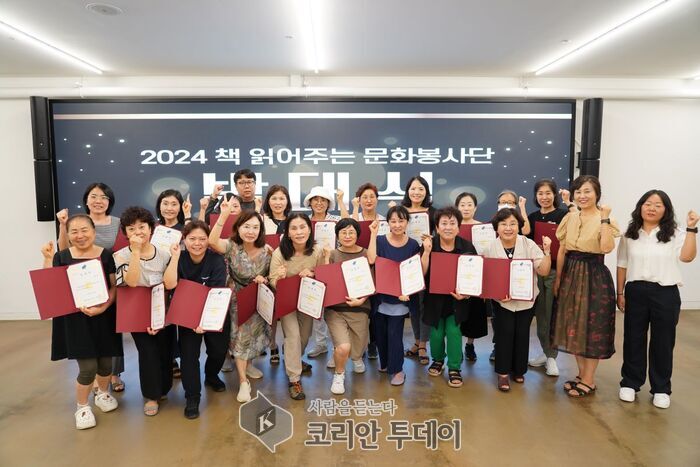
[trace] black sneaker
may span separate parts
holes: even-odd
[[[375,343],[368,343],[367,357],[369,360],[373,360],[378,358],[378,353],[377,348]]]
[[[302,374],[310,374],[312,370],[312,365],[302,360]]]
[[[288,389],[290,397],[294,400],[301,400],[305,399],[305,395],[300,381],[296,382],[290,382],[288,385]]]
[[[205,386],[210,386],[213,391],[217,392],[221,392],[225,391],[226,387],[224,382],[217,376],[210,376],[205,378],[204,382]]]
[[[200,400],[198,399],[192,398],[186,400],[186,405],[184,410],[184,414],[185,418],[190,419],[195,419],[199,417],[199,406]]]
[[[474,344],[469,344],[468,342],[465,346],[465,357],[467,361],[471,361],[473,362],[477,360],[477,356],[475,352],[475,349]]]

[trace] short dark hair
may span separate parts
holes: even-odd
[[[432,204],[430,189],[427,180],[420,176],[413,176],[408,182],[405,186],[405,190],[404,196],[400,204],[407,207],[411,207],[412,203],[410,199],[408,194],[411,184],[415,181],[417,181],[425,188],[426,194],[420,206],[427,208],[431,206]]]
[[[169,197],[175,197],[181,206],[177,215],[177,222],[183,225],[185,221],[183,209],[184,200],[182,194],[177,190],[172,189],[168,189],[162,192],[161,192],[157,199],[156,204],[156,212],[159,224],[165,225],[165,220],[161,212],[160,206],[163,199]]]
[[[256,180],[256,176],[254,172],[252,170],[245,168],[246,169],[241,169],[235,172],[234,175],[234,184],[238,182],[238,180],[242,177],[253,179],[255,182]]]
[[[112,211],[113,207],[115,203],[115,196],[113,190],[107,185],[101,182],[90,183],[86,189],[83,195],[83,205],[85,210],[87,214],[90,214],[90,211],[87,205],[88,196],[91,191],[96,188],[100,189],[109,199],[109,204],[106,211],[106,215],[109,215]]]
[[[473,193],[467,192],[461,192],[457,197],[455,201],[455,207],[458,207],[461,200],[465,197],[469,197],[471,198],[473,202],[475,207],[478,206],[478,202],[477,197]]]
[[[357,237],[359,238],[361,231],[361,227],[358,221],[357,221],[352,218],[342,218],[337,222],[335,226],[335,232],[337,237],[340,231],[350,226],[354,228],[356,232]]]
[[[120,226],[122,233],[126,234],[126,227],[134,224],[139,221],[146,223],[149,225],[151,232],[153,232],[156,222],[154,217],[149,210],[139,206],[129,206],[122,214],[120,220]]]
[[[392,215],[396,214],[399,219],[403,219],[408,221],[410,217],[410,213],[406,207],[402,205],[397,205],[390,208],[387,212],[386,216],[386,220],[389,221]]]
[[[436,226],[439,224],[440,218],[444,217],[451,218],[456,218],[458,225],[462,223],[463,217],[460,211],[455,207],[451,206],[447,206],[437,210],[434,215],[434,223]]]
[[[503,208],[497,212],[491,220],[491,224],[496,231],[499,223],[511,217],[511,216],[515,217],[518,223],[519,234],[521,232],[524,225],[524,221],[522,216],[516,209],[510,208]]]
[[[242,245],[243,241],[240,236],[239,233],[240,226],[252,218],[257,218],[260,224],[260,228],[258,236],[254,242],[254,247],[261,248],[265,246],[265,232],[263,219],[258,212],[251,210],[244,210],[237,218],[232,228],[231,240],[238,245]]]
[[[373,191],[377,197],[378,195],[378,188],[373,184],[369,182],[363,184],[359,187],[358,188],[355,194],[356,197],[361,197],[364,192],[364,191],[369,190]]]
[[[558,188],[554,180],[548,179],[540,179],[535,183],[533,193],[534,194],[533,201],[535,205],[539,208],[541,208],[541,206],[537,200],[537,192],[544,186],[548,186],[554,195],[553,204],[554,208],[559,208],[560,205],[558,193]]]
[[[290,225],[293,220],[299,218],[303,220],[307,224],[309,231],[309,237],[306,243],[304,254],[309,256],[313,253],[314,243],[313,235],[311,234],[312,226],[310,218],[304,213],[295,212],[291,213],[284,224],[284,231],[283,236],[280,242],[280,251],[284,259],[287,260],[291,259],[295,252],[293,244],[289,234]]]
[[[93,220],[86,214],[76,214],[69,217],[66,222],[66,231],[68,231],[72,222],[78,220],[86,220],[93,229],[94,230],[95,229],[95,225]]]
[[[193,231],[197,229],[201,229],[206,233],[208,238],[210,231],[210,227],[205,222],[198,219],[194,219],[185,225],[182,231],[182,237],[183,239],[189,235]]]
[[[272,218],[273,214],[269,204],[271,196],[278,192],[282,192],[285,196],[287,200],[287,205],[284,211],[284,216],[287,217],[292,209],[292,204],[290,196],[288,191],[286,187],[282,185],[272,185],[268,190],[266,195],[261,209],[263,213]]]
[[[601,196],[601,186],[598,178],[592,175],[581,175],[574,180],[571,184],[571,189],[572,195],[577,190],[581,189],[582,185],[587,182],[591,184],[596,194],[596,204],[598,204],[600,200]]]
[[[670,198],[664,191],[656,189],[652,189],[643,194],[637,203],[634,210],[631,214],[631,219],[624,236],[631,239],[636,240],[639,238],[639,231],[643,225],[643,220],[641,214],[641,209],[643,205],[652,195],[656,195],[660,197],[664,206],[665,210],[664,214],[659,223],[659,230],[656,235],[659,242],[664,243],[668,243],[675,234],[677,226],[674,209]]]

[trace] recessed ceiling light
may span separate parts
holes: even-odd
[[[116,16],[122,14],[123,10],[118,7],[109,4],[95,3],[90,3],[86,5],[86,9],[91,12],[102,15],[109,16]]]

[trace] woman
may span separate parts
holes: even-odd
[[[315,266],[323,263],[322,248],[314,246],[314,242],[311,234],[311,221],[304,213],[292,213],[285,224],[285,230],[279,246],[272,255],[269,280],[272,287],[276,287],[278,280],[297,275],[304,277],[313,277]],[[312,367],[301,359],[312,331],[313,318],[299,311],[295,311],[280,318],[284,335],[285,370],[289,379],[288,388],[290,397],[295,400],[302,400],[306,398],[300,379],[302,372],[310,372]]]
[[[619,236],[618,226],[610,217],[611,208],[605,205],[598,207],[601,195],[600,183],[595,176],[583,175],[575,179],[571,186],[579,210],[568,213],[559,225],[556,234],[560,242],[553,291],[558,303],[553,310],[551,332],[551,345],[562,351],[575,355],[578,368],[577,378],[564,383],[564,389],[570,397],[585,397],[596,391],[595,373],[600,360],[609,358],[614,354],[615,316],[615,290],[611,275],[604,263],[604,255],[611,252],[615,245],[614,238]]]
[[[284,224],[292,209],[292,203],[287,188],[281,185],[273,185],[268,191],[262,206],[262,211],[264,222],[265,231],[269,234],[273,233],[282,234],[284,230]],[[271,327],[270,344],[270,364],[279,364],[280,360],[279,351],[276,340],[277,326],[276,320]]]
[[[418,306],[418,294],[395,297],[383,294],[377,294],[378,307],[375,317],[375,330],[380,363],[380,372],[388,372],[391,377],[391,384],[395,386],[403,385],[405,381],[405,374],[403,370],[404,353],[403,348],[403,326],[405,317],[410,313],[416,313]],[[388,210],[387,215],[390,230],[388,235],[378,236],[379,223],[375,221],[370,225],[371,237],[367,255],[370,264],[374,264],[377,257],[382,257],[393,261],[400,262],[410,258],[420,252],[420,247],[414,239],[409,238],[406,232],[409,216],[408,210],[403,206],[393,206]],[[430,253],[432,245],[431,238],[426,236],[423,240],[423,246],[424,250],[421,259],[423,275],[427,272]]]
[[[678,288],[681,282],[680,262],[689,263],[695,259],[697,252],[698,214],[691,210],[687,216],[685,233],[680,232],[677,228],[673,206],[667,194],[660,190],[650,190],[639,199],[626,232],[619,244],[617,266],[617,303],[624,316],[624,332],[622,378],[620,385],[619,398],[626,402],[633,402],[641,386],[646,382],[647,351],[649,355],[649,376],[654,406],[664,409],[670,407],[671,379],[676,329],[679,317],[681,303]],[[647,349],[647,335],[651,326],[649,349]]]
[[[466,319],[461,323],[460,328],[463,336],[467,338],[464,350],[464,354],[467,361],[474,362],[477,360],[474,343],[475,339],[486,336],[488,332],[486,310],[487,306],[485,300],[477,299],[470,301],[469,312]],[[468,192],[462,192],[457,197],[455,201],[455,206],[462,215],[461,225],[479,224],[480,222],[475,219],[478,203],[476,195]]]
[[[95,245],[112,251],[119,229],[119,218],[110,215],[115,203],[115,195],[109,186],[100,182],[89,184],[83,195],[83,205],[86,212],[93,221],[95,228]],[[111,387],[114,392],[123,392],[126,386],[120,376],[124,371],[124,359],[122,355],[113,359],[112,366]],[[66,228],[66,222],[68,218],[68,209],[63,209],[57,213],[59,225],[58,250],[64,250],[70,246]]]
[[[433,294],[426,291],[424,301],[425,310],[422,321],[431,326],[430,342],[431,354],[433,362],[428,369],[429,376],[440,376],[443,371],[445,358],[447,355],[448,377],[448,386],[453,387],[462,387],[463,381],[460,370],[462,359],[462,332],[459,326],[468,320],[469,316],[472,312],[472,308],[483,316],[485,325],[485,317],[483,309],[483,300],[479,298],[469,298],[454,291],[449,295]],[[439,210],[435,213],[436,233],[432,240],[432,252],[459,254],[476,255],[477,251],[471,242],[458,236],[459,227],[462,222],[462,215],[458,209],[450,206]],[[429,290],[430,268],[426,274],[426,289]]]
[[[156,211],[158,223],[163,226],[181,231],[184,227],[186,222],[191,221],[191,203],[188,195],[187,200],[183,200],[183,195],[177,190],[169,189],[160,193],[156,202]]]
[[[77,409],[75,413],[76,428],[80,430],[93,427],[97,424],[88,399],[95,380],[98,386],[94,404],[104,412],[114,411],[119,403],[108,393],[112,368],[112,357],[123,356],[122,336],[116,333],[115,297],[115,268],[110,249],[95,245],[96,231],[92,219],[86,215],[80,214],[69,217],[64,224],[67,240],[73,246],[54,254],[54,242],[49,242],[41,248],[44,257],[43,268],[67,266],[91,259],[99,259],[109,284],[109,299],[103,304],[90,307],[81,307],[80,312],[52,319],[52,332],[51,360],[73,359],[77,361],[79,370],[76,386],[76,395]]]
[[[530,325],[534,314],[533,301],[512,300],[507,296],[503,299],[493,301],[494,307],[495,366],[498,379],[497,385],[498,389],[505,392],[510,390],[509,374],[516,383],[524,383],[524,375],[527,371]],[[543,237],[543,251],[533,241],[519,234],[524,222],[519,212],[511,208],[502,208],[491,221],[498,236],[485,252],[485,257],[508,259],[531,259],[536,273],[540,276],[548,276],[551,266],[551,259],[550,255],[551,241],[548,237]],[[536,284],[533,284],[533,295],[535,299],[539,292]]]
[[[345,368],[348,358],[352,359],[354,373],[365,373],[365,367],[362,357],[368,342],[368,335],[370,304],[369,297],[355,298],[346,297],[346,302],[326,308],[324,316],[334,345],[333,364],[335,370],[330,391],[334,394],[345,394]],[[358,258],[367,258],[367,250],[356,243],[362,229],[356,220],[350,218],[340,219],[336,225],[335,230],[339,245],[337,249],[332,250],[324,250],[324,264],[340,263]]]
[[[210,225],[210,217],[211,213],[220,214],[219,195],[223,190],[223,185],[218,184],[214,186],[214,191],[210,196],[204,197],[200,200],[200,211],[198,215],[199,219]],[[240,196],[227,191],[221,201],[226,200],[230,202],[231,204],[230,210],[232,215],[238,215],[242,212],[243,200]]]
[[[221,204],[221,214],[208,237],[212,250],[225,255],[230,280],[229,285],[235,293],[252,283],[267,283],[266,277],[269,273],[271,257],[269,251],[265,246],[265,232],[262,218],[256,211],[248,210],[241,213],[234,224],[231,237],[227,240],[220,239],[221,231],[230,213],[230,203],[224,200]],[[252,366],[252,362],[269,344],[270,328],[260,315],[256,313],[242,325],[238,325],[237,299],[234,292],[230,306],[230,351],[234,357],[240,383],[237,398],[238,402],[248,402],[251,398],[251,386],[247,377],[260,378],[264,375],[260,370]]]
[[[231,323],[228,314],[224,321],[222,332],[205,332],[200,328],[194,329],[178,326],[182,385],[185,391],[186,404],[183,415],[190,420],[199,417],[199,406],[201,395],[200,364],[199,360],[201,344],[204,338],[207,355],[204,371],[205,376],[204,383],[216,392],[225,391],[225,384],[218,376],[228,349]],[[223,257],[209,249],[209,226],[202,221],[197,219],[187,223],[182,231],[186,253],[179,256],[177,271],[178,280],[188,280],[210,287],[226,287],[226,265]]]
[[[377,212],[378,198],[378,189],[373,183],[365,183],[357,189],[355,196],[352,200],[353,210],[352,218],[358,221],[385,220],[385,218]]]
[[[431,236],[435,229],[434,220],[435,209],[433,208],[430,190],[428,182],[422,176],[413,176],[407,183],[404,190],[404,197],[400,205],[405,206],[410,214],[417,213],[427,213],[429,220],[429,228]],[[411,310],[411,323],[415,341],[412,347],[406,351],[406,356],[418,358],[420,363],[426,365],[430,362],[427,353],[426,344],[430,335],[430,326],[423,323],[422,318],[424,308],[422,303],[424,294],[420,293],[419,298],[419,306]]]
[[[531,227],[526,210],[526,198],[517,195],[513,190],[504,190],[497,196],[497,212],[504,208],[509,208],[518,210],[524,222],[524,224],[521,230],[522,235],[530,235]]]
[[[559,370],[556,362],[557,350],[551,347],[549,336],[553,303],[554,299],[552,288],[556,274],[556,264],[552,264],[550,272],[546,277],[537,277],[540,292],[535,303],[535,315],[537,327],[537,336],[544,352],[527,363],[533,367],[540,367],[544,365],[546,374],[550,376],[559,376]],[[539,209],[529,214],[528,218],[531,229],[529,238],[534,240],[535,226],[537,221],[559,225],[571,207],[575,207],[569,200],[570,196],[568,190],[559,190],[565,208],[560,208],[560,203],[557,197],[558,192],[556,183],[550,179],[541,179],[534,184],[534,203]]]
[[[121,229],[129,241],[129,245],[113,254],[116,270],[116,286],[151,287],[162,283],[167,290],[173,289],[177,282],[177,267],[180,251],[179,245],[175,244],[171,245],[170,251],[160,250],[149,242],[155,225],[155,219],[149,211],[141,207],[129,207],[124,211],[120,220]],[[145,416],[156,416],[159,410],[159,400],[164,399],[172,386],[173,370],[172,366],[175,331],[175,326],[167,326],[160,330],[154,330],[149,326],[145,332],[132,332],[132,336],[138,352],[140,385],[143,396],[146,400],[143,409]]]

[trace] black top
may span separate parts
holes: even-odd
[[[424,304],[423,323],[433,326],[437,326],[440,320],[454,314],[456,323],[460,324],[468,319],[470,307],[483,306],[483,300],[477,297],[461,300],[455,300],[451,295],[437,294],[433,294],[429,293],[430,279],[430,265],[425,277],[426,287],[426,292],[424,296]],[[455,248],[451,251],[445,251],[441,248],[439,236],[435,235],[432,240],[433,245],[432,252],[440,253],[463,254],[469,254],[476,255],[477,251],[471,242],[460,237],[455,237]]]
[[[560,224],[563,219],[569,212],[567,209],[558,208],[546,214],[542,214],[539,209],[529,214],[528,218],[531,228],[530,234],[526,236],[534,241],[535,227],[535,222],[546,222]],[[552,258],[551,270],[556,270],[556,258]]]
[[[179,259],[177,271],[179,279],[184,279],[199,283],[211,287],[226,287],[226,266],[223,256],[216,253],[211,250],[207,250],[201,262],[197,264],[193,262],[190,255],[187,251],[182,252]]]
[[[116,307],[113,303],[109,308],[99,315],[90,317],[81,312],[54,318],[52,324],[51,360],[93,358],[123,356],[122,335],[116,333]],[[53,259],[53,266],[66,266],[85,261],[85,258],[73,259],[68,248],[56,253]],[[109,282],[109,274],[115,274],[115,265],[111,250],[104,248],[99,258],[101,262],[105,276]]]

